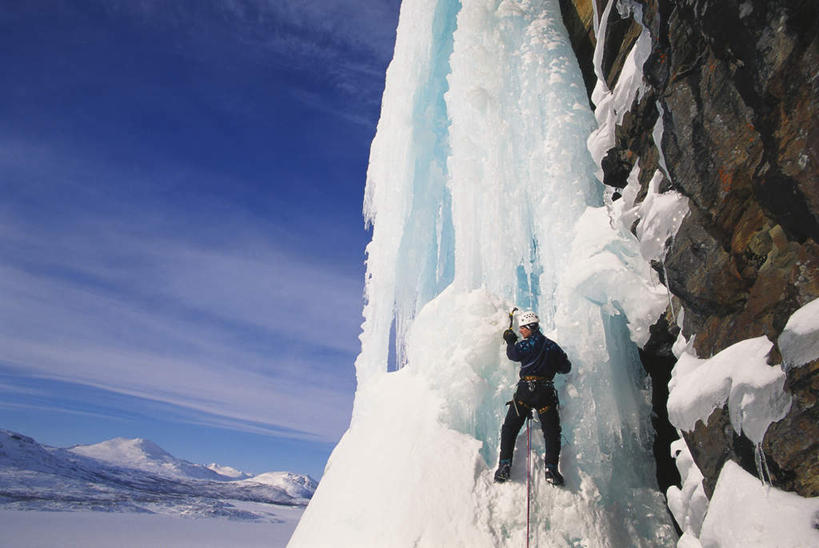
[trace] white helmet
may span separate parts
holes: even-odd
[[[539,323],[539,320],[537,316],[533,311],[529,310],[521,313],[518,317],[518,326],[526,326]]]

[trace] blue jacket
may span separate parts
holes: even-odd
[[[571,364],[565,352],[553,341],[542,334],[538,329],[527,338],[512,344],[507,343],[506,353],[508,358],[513,361],[521,362],[520,377],[529,376],[536,376],[545,377],[549,380],[553,379],[556,373],[568,373],[571,368]]]

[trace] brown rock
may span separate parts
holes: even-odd
[[[596,78],[592,61],[596,40],[593,29],[594,8],[591,0],[559,0],[561,13],[575,51],[587,91],[589,99],[596,83]]]
[[[710,498],[716,485],[719,474],[726,460],[731,460],[739,464],[748,472],[756,475],[753,443],[745,437],[734,432],[727,408],[721,408],[714,411],[708,419],[706,424],[699,420],[692,432],[684,433],[684,437],[694,460],[704,476],[703,485],[706,495]]]
[[[766,335],[774,342],[791,313],[819,295],[819,77],[819,3],[800,0],[765,1],[753,0],[741,3],[731,0],[642,0],[644,26],[651,32],[653,50],[644,68],[646,90],[624,116],[604,165],[605,184],[621,188],[630,169],[640,163],[641,200],[648,182],[659,165],[660,146],[669,170],[663,188],[679,190],[690,199],[691,211],[674,239],[663,264],[653,265],[685,310],[683,333],[695,337],[695,351],[705,358],[744,338]],[[814,365],[788,372],[788,386],[796,402],[787,418],[770,427],[764,445],[776,486],[815,496],[819,466],[817,462],[816,402],[819,373]],[[753,472],[753,448],[734,434],[721,410],[685,436],[711,490],[724,459],[732,458]],[[639,29],[633,19],[611,13],[610,33],[604,38],[606,80],[612,85]],[[652,133],[658,106],[665,112],[662,144],[653,142]],[[588,15],[590,0],[571,2]],[[578,38],[592,28],[588,17]],[[779,354],[776,346],[768,359],[775,363]]]
[[[805,497],[819,496],[819,404],[819,359],[801,367],[794,368],[787,372],[786,388],[794,395],[791,410],[783,420],[773,424],[768,430],[763,441],[763,447],[776,484],[785,489],[794,491]]]

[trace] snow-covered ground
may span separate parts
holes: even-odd
[[[178,459],[148,440],[118,438],[97,444],[64,449],[40,445],[33,438],[0,429],[0,546],[285,546],[316,487],[316,482],[310,477],[287,472],[271,472],[252,477],[230,467],[214,464],[208,467]]]
[[[89,512],[0,511],[0,546],[20,548],[52,548],[56,547],[101,548],[119,547],[124,548],[142,548],[150,546],[212,548],[255,547],[278,548],[286,545],[303,511],[301,507],[282,507],[245,503],[247,510],[256,513],[266,512],[277,518],[275,522],[252,522],[223,519],[194,519],[155,514]]]

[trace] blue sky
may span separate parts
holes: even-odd
[[[217,462],[257,473],[281,468],[319,476],[330,451],[348,424],[355,385],[353,362],[358,351],[366,241],[361,209],[369,147],[377,121],[386,68],[392,53],[400,0],[254,0],[190,1],[32,0],[0,9],[0,58],[5,74],[0,100],[0,428],[16,430],[54,446],[97,442],[117,436],[150,438],[177,456],[196,462]]]

